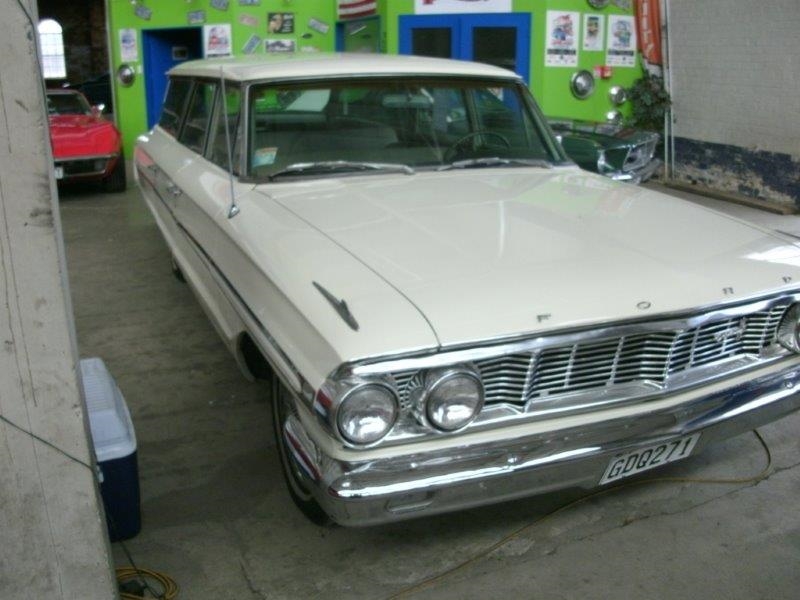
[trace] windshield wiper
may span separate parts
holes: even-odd
[[[306,173],[342,171],[399,171],[409,175],[415,174],[415,171],[410,167],[403,164],[383,163],[338,160],[336,161],[326,161],[295,163],[288,166],[268,176],[270,182],[279,176]]]
[[[443,171],[458,168],[470,168],[500,166],[525,166],[552,169],[552,164],[546,160],[540,159],[502,158],[496,157],[485,157],[468,159],[457,161],[440,167],[436,170]]]

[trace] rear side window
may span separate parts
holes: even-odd
[[[191,82],[187,80],[170,80],[161,115],[159,122],[160,127],[176,137],[183,112],[191,87]]]
[[[216,83],[198,82],[195,87],[187,112],[186,120],[179,138],[180,142],[197,153],[203,153],[204,144],[210,121],[216,89]]]

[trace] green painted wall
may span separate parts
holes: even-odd
[[[608,98],[608,91],[614,85],[629,87],[642,73],[640,66],[632,68],[614,67],[610,79],[596,79],[596,91],[586,100],[577,100],[570,91],[570,78],[577,69],[590,69],[605,64],[605,51],[583,51],[581,47],[582,37],[579,41],[579,55],[578,67],[545,67],[546,25],[546,14],[548,10],[570,11],[603,15],[607,24],[607,16],[613,14],[633,15],[633,9],[624,10],[611,3],[603,9],[594,9],[584,0],[513,0],[513,12],[528,12],[532,14],[530,69],[529,79],[531,90],[547,115],[553,117],[604,121],[606,113],[613,108]],[[399,46],[399,16],[414,14],[414,0],[379,0],[379,9],[385,20],[386,53],[397,53]],[[629,111],[628,107],[623,107],[623,112]]]
[[[205,24],[232,23],[232,50],[235,55],[243,54],[243,46],[252,35],[296,40],[298,51],[313,49],[333,51],[336,43],[336,0],[256,0],[257,6],[241,6],[248,0],[228,0],[226,10],[214,8],[216,0],[144,1],[141,5],[151,11],[149,21],[136,14],[137,7],[128,0],[108,0],[110,54],[113,74],[121,63],[119,31],[125,28],[136,29],[140,60],[130,64],[137,70],[136,82],[127,89],[115,81],[116,104],[115,117],[122,131],[128,157],[137,136],[147,130],[142,37],[141,30],[188,27],[188,13],[205,10]],[[586,100],[574,99],[569,87],[571,75],[578,69],[591,70],[606,63],[605,51],[590,52],[582,50],[579,37],[579,67],[545,67],[546,15],[548,10],[571,11],[604,15],[608,29],[607,16],[613,14],[632,14],[611,3],[604,9],[593,9],[586,0],[513,0],[513,11],[531,13],[532,21],[529,82],[532,90],[547,116],[602,121],[612,106],[607,91],[614,85],[628,86],[642,74],[639,66],[632,68],[614,67],[611,79],[597,78],[595,93]],[[414,14],[414,0],[378,0],[378,12],[381,17],[381,49],[389,54],[398,51],[399,16]],[[267,34],[267,15],[271,12],[294,12],[294,34]],[[308,24],[311,17],[328,25],[330,29],[324,34],[310,28]],[[256,22],[250,25],[247,17],[252,17]],[[262,45],[256,53],[265,52]],[[624,106],[623,112],[630,110]]]
[[[121,63],[119,30],[129,28],[136,29],[139,61],[129,62],[137,71],[136,81],[129,87],[124,87],[114,80],[116,98],[115,119],[122,132],[127,156],[131,156],[136,137],[147,130],[145,86],[145,77],[143,61],[142,30],[188,27],[188,14],[198,11],[205,11],[205,24],[231,23],[232,27],[232,50],[235,55],[243,55],[243,46],[253,34],[264,37],[295,40],[299,52],[313,48],[323,51],[333,51],[335,47],[336,4],[332,1],[262,0],[255,6],[240,6],[240,0],[228,0],[226,11],[213,8],[211,0],[171,0],[145,0],[140,4],[151,11],[149,21],[137,15],[135,6],[128,0],[108,0],[108,8],[110,56],[113,75]],[[271,12],[294,13],[294,34],[267,34],[268,19],[266,15]],[[321,33],[310,28],[307,24],[312,17],[330,26],[326,34]],[[248,26],[248,15],[256,20],[255,24]],[[263,44],[255,53],[264,53]]]

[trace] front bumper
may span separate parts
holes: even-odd
[[[110,174],[120,156],[119,152],[110,154],[56,158],[54,162],[56,173],[56,179],[62,181],[96,180],[104,178]]]
[[[651,178],[661,165],[662,161],[658,159],[651,159],[648,163],[637,169],[629,171],[615,171],[602,174],[616,181],[620,181],[637,184],[645,182]]]
[[[418,444],[371,453],[369,460],[357,460],[358,453],[334,458],[311,441],[311,436],[298,419],[289,419],[284,432],[299,451],[292,457],[308,475],[307,483],[322,507],[337,523],[353,526],[371,525],[462,509],[568,488],[596,488],[610,460],[615,456],[694,433],[701,432],[695,453],[707,445],[766,424],[800,408],[800,364],[794,359],[741,376],[728,382],[627,408],[612,409],[584,416],[580,425],[573,419],[561,419],[563,427],[547,429],[547,423],[531,424],[526,434],[523,427],[511,427],[470,435],[450,437],[448,446],[414,451]]]

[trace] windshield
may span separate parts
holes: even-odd
[[[287,168],[299,165],[372,163],[420,168],[436,168],[471,159],[492,158],[551,162],[563,160],[523,87],[513,82],[501,81],[405,78],[381,79],[327,82],[302,85],[261,84],[252,86],[249,95],[249,175],[260,179],[287,172]],[[320,169],[288,169],[293,174],[320,174]]]
[[[91,114],[91,108],[88,103],[82,95],[75,93],[56,93],[47,95],[48,115],[86,115]]]

